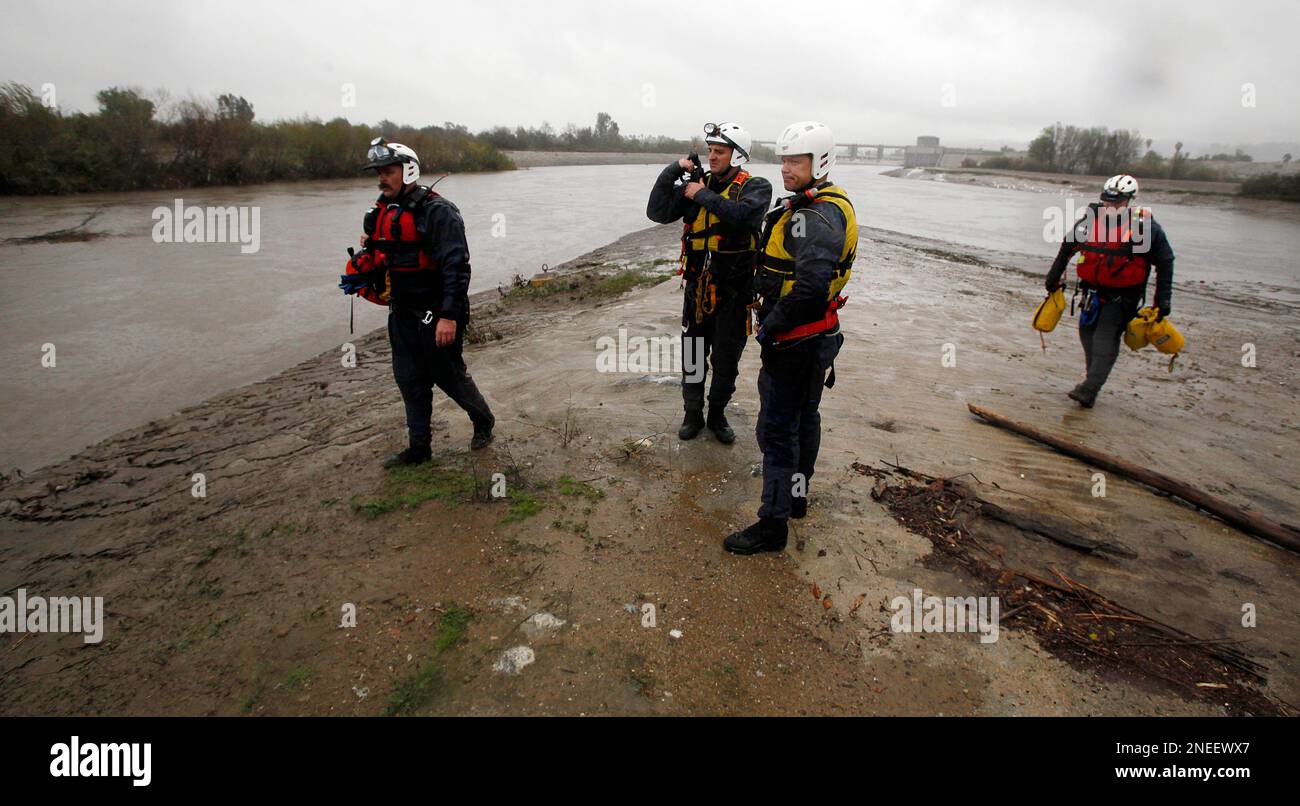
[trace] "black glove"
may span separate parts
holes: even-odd
[[[1170,305],[1167,303],[1157,304],[1157,314],[1156,321],[1159,322],[1169,315],[1170,311]]]

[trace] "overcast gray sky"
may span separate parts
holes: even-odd
[[[384,118],[417,125],[454,121],[478,130],[492,125],[591,124],[598,110],[610,112],[626,134],[690,136],[709,120],[736,119],[767,140],[795,119],[821,119],[842,141],[909,143],[919,134],[936,134],[948,143],[1024,143],[1050,122],[1135,128],[1164,145],[1179,139],[1202,146],[1300,140],[1299,4],[1292,2],[881,2],[729,2],[587,2],[265,2],[52,2],[9,7],[0,34],[0,80],[55,86],[62,109],[92,111],[95,91],[113,85],[168,89],[173,98],[231,92],[247,97],[261,120],[307,115],[372,123]],[[345,107],[343,84],[355,85],[355,106]],[[1242,105],[1245,84],[1253,84],[1255,106]]]

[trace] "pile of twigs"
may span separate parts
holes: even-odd
[[[1234,646],[1242,642],[1229,639],[1203,639],[1125,607],[1051,566],[1044,576],[1010,567],[1004,562],[1005,548],[980,533],[984,502],[965,485],[950,479],[936,478],[895,465],[880,469],[854,462],[853,469],[877,479],[872,494],[904,527],[931,540],[935,550],[931,562],[956,564],[987,587],[986,595],[999,596],[1000,624],[1032,631],[1046,649],[1084,668],[1106,667],[1115,672],[1135,672],[1158,678],[1188,697],[1221,704],[1234,713],[1267,714],[1295,714],[1295,709],[1260,692],[1254,685],[1265,682],[1267,668]]]

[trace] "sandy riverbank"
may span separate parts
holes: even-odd
[[[1230,712],[1208,690],[1068,660],[1009,622],[993,644],[966,634],[893,634],[888,605],[896,595],[979,595],[976,581],[934,560],[930,544],[871,500],[872,480],[851,467],[888,461],[938,476],[972,475],[982,496],[1126,545],[1136,557],[1083,556],[1042,541],[989,533],[1003,562],[1046,576],[1052,567],[1135,610],[1207,639],[1232,640],[1269,670],[1261,691],[1273,701],[1300,702],[1299,559],[1114,476],[1096,499],[1091,468],[974,421],[964,410],[967,400],[1175,475],[1281,521],[1300,522],[1300,477],[1295,468],[1300,312],[1280,304],[1244,304],[1177,289],[1175,319],[1190,343],[1172,375],[1156,353],[1125,354],[1096,409],[1082,412],[1063,396],[1081,371],[1081,351],[1068,318],[1042,353],[1027,318],[1041,293],[1041,260],[867,230],[844,315],[847,340],[823,406],[825,434],[807,520],[794,526],[790,550],[778,556],[731,558],[719,548],[725,533],[752,520],[760,484],[754,477],[757,349],[747,348],[733,414],[737,444],[675,440],[681,398],[672,372],[598,373],[596,340],[619,335],[674,336],[679,318],[676,227],[641,231],[557,269],[561,277],[530,291],[480,294],[469,366],[498,414],[498,441],[485,452],[468,453],[469,424],[457,408],[438,403],[437,466],[416,474],[386,475],[378,461],[402,443],[402,417],[382,331],[358,339],[358,367],[344,368],[334,350],[273,377],[99,443],[76,457],[0,487],[0,591],[105,597],[105,639],[93,646],[72,635],[4,636],[0,713],[100,713],[538,713],[1173,714]],[[535,660],[515,676],[493,669],[508,649]],[[1244,342],[1257,345],[1258,369],[1239,364]],[[506,477],[509,498],[490,497],[494,473]],[[193,498],[194,473],[206,474],[207,497]],[[1243,604],[1256,608],[1258,627],[1241,626]],[[339,627],[347,603],[356,605],[356,627]],[[655,605],[655,627],[642,626],[644,604]],[[956,366],[943,366],[945,344],[955,348]]]
[[[960,183],[1054,195],[1073,195],[1094,196],[1108,177],[987,169],[898,168],[884,173],[891,177],[915,180]],[[1236,196],[1241,183],[1229,182],[1206,182],[1140,178],[1142,204],[1178,204],[1202,206],[1253,213],[1264,213],[1300,220],[1300,204]]]

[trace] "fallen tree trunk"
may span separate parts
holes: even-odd
[[[1015,527],[1025,532],[1037,534],[1065,547],[1086,553],[1103,552],[1129,558],[1137,558],[1138,555],[1126,547],[1114,542],[1094,540],[1065,529],[1059,528],[1028,515],[1011,511],[986,501],[980,500],[980,514]]]
[[[1110,456],[1010,419],[969,403],[969,410],[987,423],[1032,439],[1094,466],[1126,476],[1138,482],[1181,499],[1217,517],[1247,534],[1264,539],[1293,552],[1300,553],[1300,530],[1244,510],[1223,500],[1163,474]]]
[[[939,484],[950,487],[965,499],[976,504],[976,514],[1010,525],[1026,533],[1039,535],[1065,547],[1088,554],[1101,552],[1129,558],[1138,558],[1137,554],[1126,546],[1115,542],[1094,540],[1069,530],[1052,525],[1028,514],[1010,511],[983,499],[967,486],[952,479],[940,479],[884,460],[884,465],[901,474],[929,485]],[[872,473],[867,466],[856,463],[852,467],[860,473]],[[879,500],[879,490],[872,490],[872,499]],[[877,485],[881,484],[881,479],[877,476]]]

